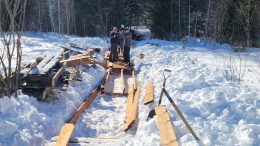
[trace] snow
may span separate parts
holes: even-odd
[[[206,145],[259,145],[260,123],[259,106],[255,106],[260,100],[259,89],[260,74],[252,74],[249,70],[258,70],[257,63],[250,60],[258,52],[246,52],[242,55],[246,54],[249,59],[248,64],[251,66],[244,66],[246,72],[241,83],[233,82],[226,79],[223,73],[224,64],[220,63],[227,61],[230,50],[220,46],[214,48],[197,41],[189,42],[184,49],[180,42],[172,42],[156,40],[149,40],[138,43],[136,48],[132,49],[132,56],[136,56],[141,53],[146,54],[142,64],[140,73],[138,75],[139,80],[144,84],[149,80],[153,80],[156,86],[155,89],[155,103],[158,103],[158,98],[163,80],[162,71],[164,68],[172,70],[172,74],[167,82],[166,89],[169,93],[202,141]],[[171,114],[177,137],[179,141],[180,145],[197,145],[193,138],[167,100],[164,96],[163,103]],[[141,110],[139,114],[140,121],[146,121],[140,119],[146,116],[149,110]],[[140,135],[135,138],[144,137],[150,137],[151,133],[144,133],[140,131]],[[138,124],[142,127],[150,126],[150,124],[144,122]],[[155,43],[159,45],[151,45],[146,43],[149,42]],[[143,95],[140,100],[143,101]],[[149,145],[147,142],[143,145]],[[220,57],[223,61],[219,61]],[[238,60],[233,59],[238,63]],[[146,108],[141,106],[141,109]]]
[[[136,42],[131,51],[131,62],[138,60],[138,81],[142,86],[141,94],[139,104],[139,109],[138,120],[128,132],[123,131],[124,122],[127,97],[108,96],[99,94],[93,104],[83,113],[78,122],[71,140],[80,142],[72,145],[161,145],[160,137],[155,118],[146,121],[149,111],[157,106],[163,80],[162,72],[164,68],[172,71],[171,75],[166,84],[166,89],[200,139],[202,144],[207,146],[216,145],[220,145],[227,146],[231,145],[254,146],[260,145],[260,63],[259,59],[260,51],[256,48],[252,48],[242,53],[233,52],[231,47],[227,44],[220,45],[212,42],[205,42],[201,40],[190,37],[188,43],[159,40],[153,39]],[[57,103],[44,103],[26,95],[21,95],[17,98],[0,98],[0,146],[15,145],[53,145],[55,140],[64,122],[67,121],[73,112],[98,84],[105,74],[105,70],[99,66],[86,69],[82,74],[83,81],[70,84],[68,90],[57,95],[59,99]],[[27,33],[23,39],[23,45],[25,60],[22,62],[27,62],[39,56],[60,52],[59,46],[69,42],[101,48],[103,53],[109,46],[106,39],[97,37],[93,38],[82,38],[75,36],[63,36],[53,33],[49,34],[37,33]],[[193,138],[165,96],[163,96],[162,105],[165,105],[170,115],[178,141],[180,146],[192,146],[199,145]],[[152,79],[155,86],[155,101],[150,105],[144,105],[145,84]],[[136,59],[141,52],[145,55],[143,60]],[[98,58],[102,60],[102,56],[98,54]],[[240,83],[238,79],[240,76]]]

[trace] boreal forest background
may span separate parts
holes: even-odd
[[[229,43],[233,45],[255,46],[260,47],[260,0],[21,0],[23,4],[19,6],[23,8],[14,16],[17,30],[28,31],[57,32],[63,34],[76,34],[82,36],[107,36],[110,30],[114,26],[119,26],[123,24],[126,26],[146,26],[151,29],[154,38],[170,40],[179,40],[186,36],[191,36],[216,41],[222,43]],[[0,31],[8,31],[9,23],[6,18],[9,12],[5,7],[4,1],[9,1],[9,5],[16,5],[10,0],[0,0]],[[20,12],[24,14],[24,20],[19,17]]]

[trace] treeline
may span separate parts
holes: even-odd
[[[25,18],[21,26],[22,30],[29,31],[58,32],[62,34],[77,34],[83,36],[106,36],[111,28],[123,24],[129,26],[145,25],[152,29],[153,37],[158,38],[172,40],[178,40],[188,35],[213,40],[224,43],[225,42],[236,45],[253,46],[260,45],[260,1],[258,0],[26,0]],[[0,10],[4,5],[3,1],[0,1]],[[1,20],[0,23],[6,23],[6,29],[9,23]],[[6,15],[2,13],[0,15]]]
[[[28,0],[27,4],[26,13],[26,30],[41,31],[51,31],[58,32],[64,34],[76,34],[84,36],[107,35],[109,30],[114,26],[120,26],[120,24],[131,25],[131,24],[140,25],[140,18],[144,13],[143,5],[136,1],[122,0]]]
[[[183,37],[188,35],[196,37],[201,37],[207,39],[213,40],[224,43],[225,42],[230,43],[234,45],[241,46],[247,46],[256,45],[260,38],[260,0],[156,0],[151,3],[150,15],[151,21],[151,28],[155,35],[160,38],[173,39],[179,39]],[[260,42],[258,44],[260,47]]]

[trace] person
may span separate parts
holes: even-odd
[[[119,33],[119,44],[118,53],[123,53],[124,45],[124,26],[122,23]]]
[[[129,65],[130,63],[130,50],[132,37],[132,33],[130,32],[129,28],[126,28],[124,32],[124,50],[123,54],[124,58],[124,62],[128,63]]]
[[[110,52],[109,61],[111,62],[115,62],[117,57],[117,49],[119,41],[119,36],[118,32],[117,27],[114,27],[110,34],[110,41],[111,45]]]

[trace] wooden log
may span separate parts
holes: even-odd
[[[167,112],[165,107],[164,106],[160,106],[155,108],[156,116],[156,122],[159,129],[162,145],[167,146],[178,146],[178,143],[176,137],[171,120],[170,119],[169,113]]]
[[[154,88],[153,83],[154,82],[150,81],[147,83],[146,90],[144,98],[144,104],[146,105],[153,102],[154,96]]]
[[[73,132],[75,127],[74,124],[66,123],[62,128],[60,132],[59,136],[55,145],[56,146],[67,146],[68,143],[71,136]]]
[[[127,104],[128,104],[127,107],[127,111],[126,109],[127,114],[124,127],[124,131],[126,131],[130,128],[131,128],[132,125],[135,121],[137,117],[138,113],[138,108],[139,100],[141,89],[141,85],[139,85],[135,94],[133,95],[135,96],[131,95],[127,97],[130,98]],[[129,92],[133,92],[134,94],[133,86],[133,84]],[[134,97],[132,101],[131,100],[132,96]]]

